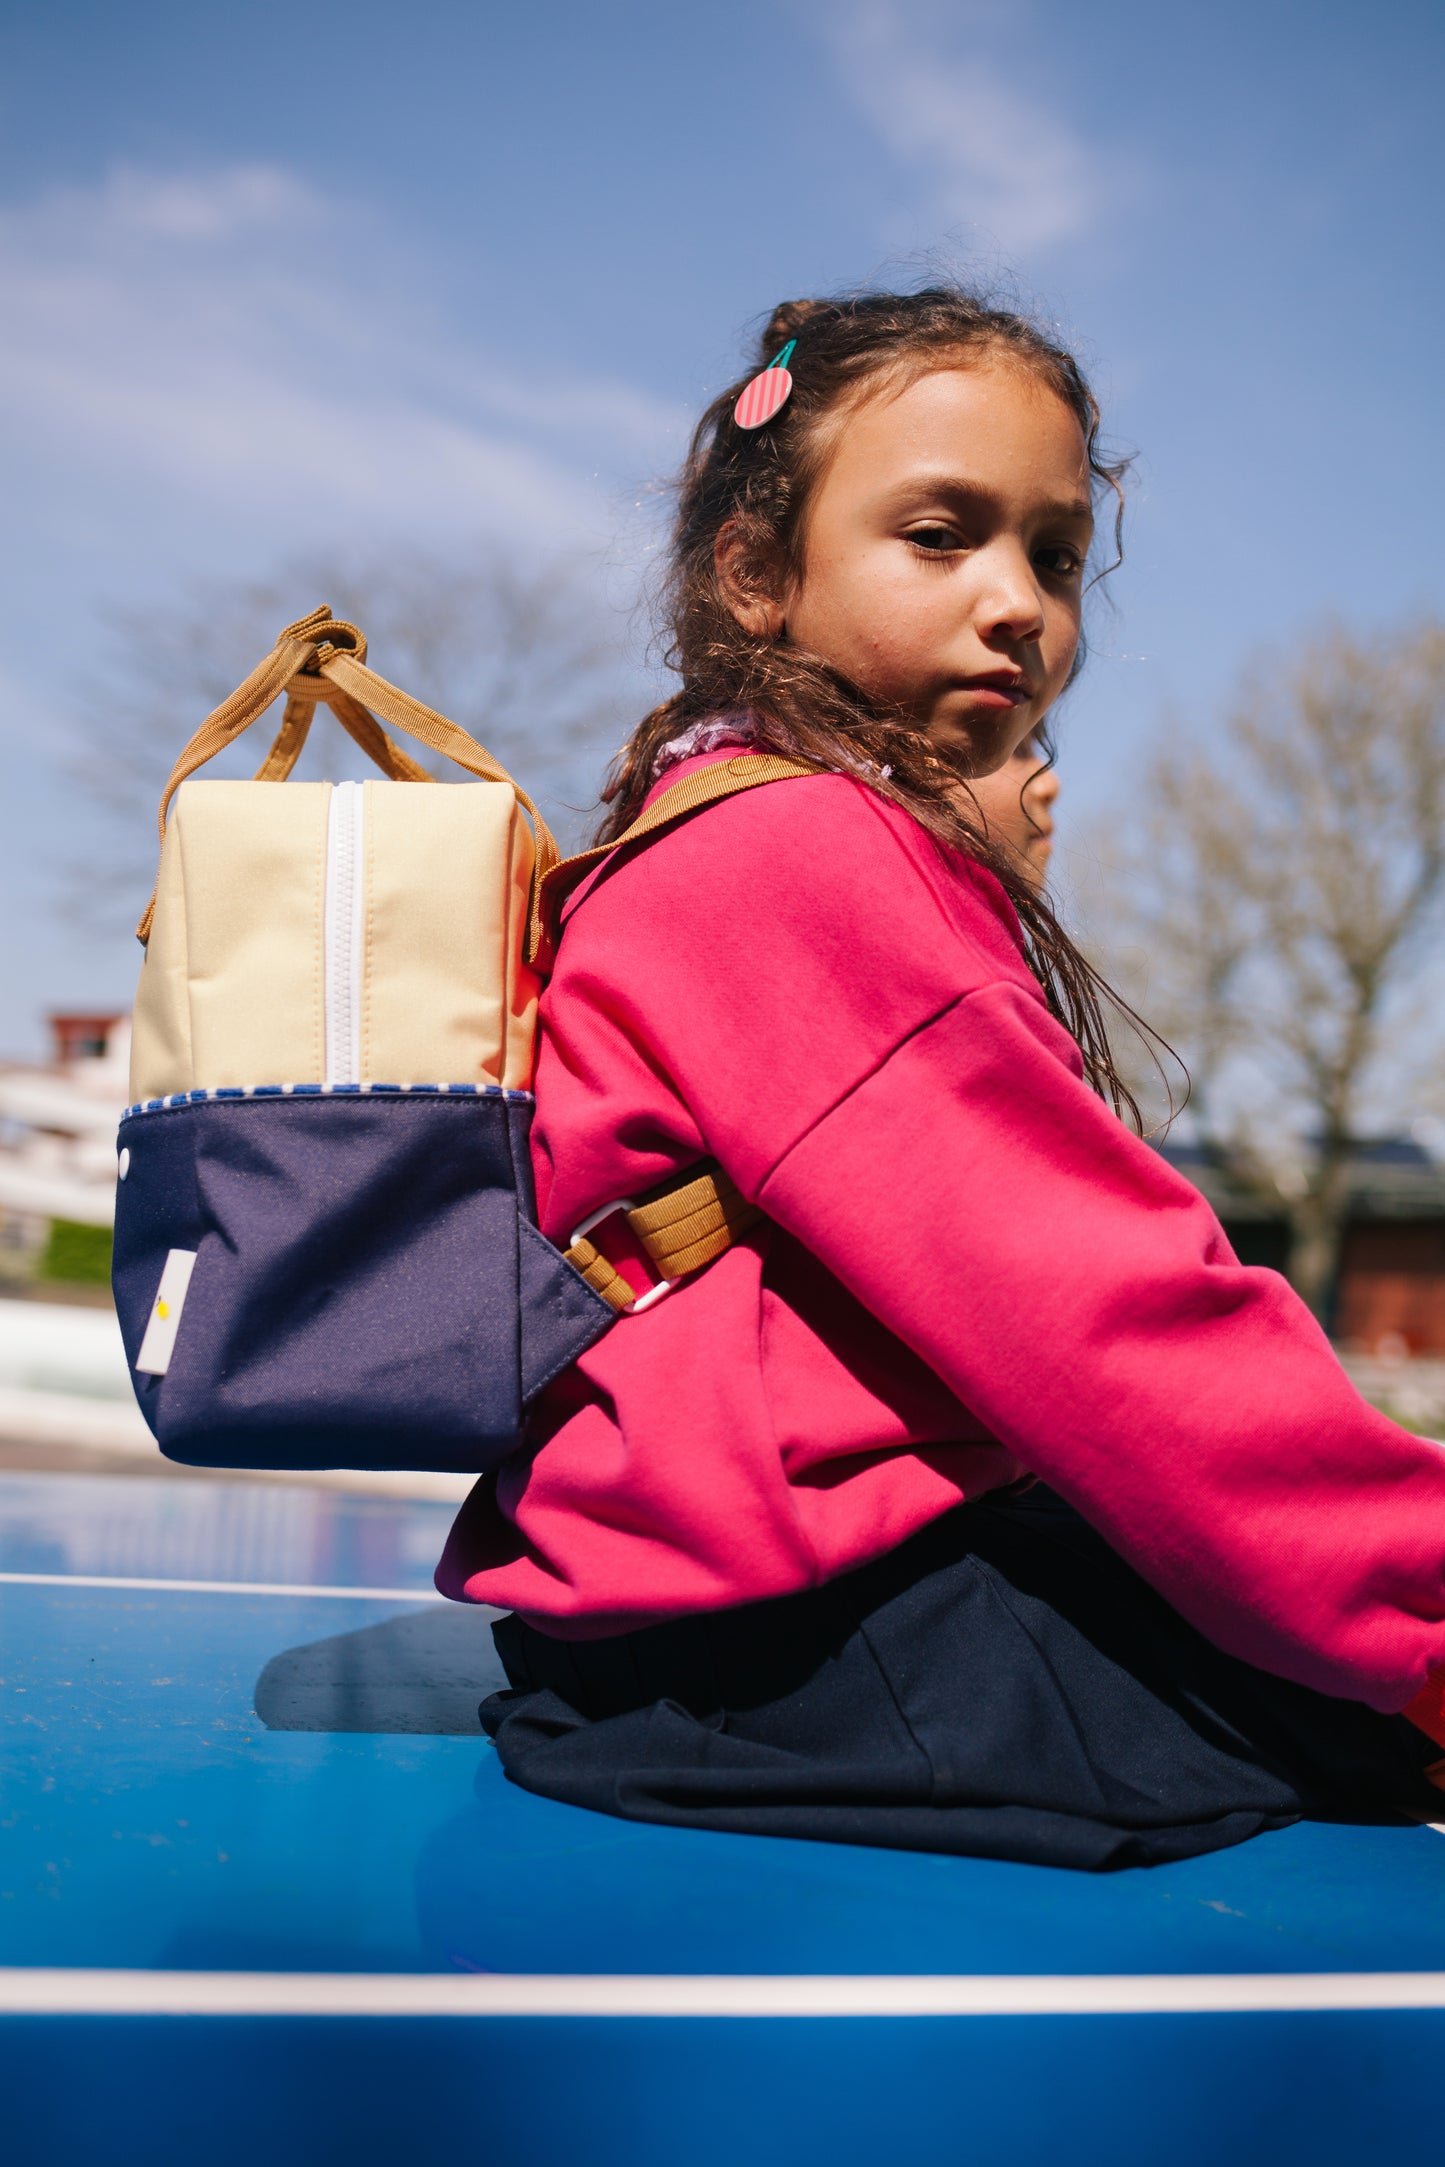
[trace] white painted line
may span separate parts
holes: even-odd
[[[439,1602],[448,1600],[433,1589],[358,1587],[88,1575],[77,1575],[0,1571],[0,1584],[98,1588],[122,1590],[310,1598],[357,1599],[406,1602]]]
[[[1445,2008],[1445,1973],[1326,1973],[1215,1975],[950,1976],[624,1975],[381,1975],[0,1969],[0,2014],[193,2016],[542,2017],[866,2017],[1215,2014]]]

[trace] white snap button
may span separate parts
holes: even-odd
[[[130,1166],[130,1152],[128,1147],[123,1147],[119,1154],[118,1163],[118,1179],[123,1182],[127,1177]]]

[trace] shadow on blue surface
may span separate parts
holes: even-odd
[[[1445,1968],[1445,1845],[1432,1833],[1310,1824],[1178,1866],[1101,1877],[1015,1864],[635,1825],[519,1794],[490,1755],[476,1771],[477,1803],[434,1831],[419,1856],[415,1886],[422,1941],[432,1970],[688,1973],[1204,1973]]]
[[[398,1617],[281,1652],[266,1663],[255,1686],[254,1699],[258,1719],[270,1730],[458,1735],[480,1740],[479,1700],[507,1683],[489,1631],[493,1612],[450,1605]]]

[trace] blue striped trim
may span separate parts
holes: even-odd
[[[261,1098],[385,1095],[438,1095],[499,1099],[522,1105],[533,1104],[532,1092],[470,1083],[437,1083],[397,1084],[380,1082],[364,1084],[267,1084],[243,1087],[221,1087],[211,1090],[197,1089],[130,1105],[123,1118],[209,1102],[240,1101]]]

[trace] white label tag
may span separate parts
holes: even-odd
[[[159,1376],[166,1375],[172,1356],[180,1320],[197,1253],[174,1249],[168,1252],[159,1287],[135,1365],[136,1371]]]

